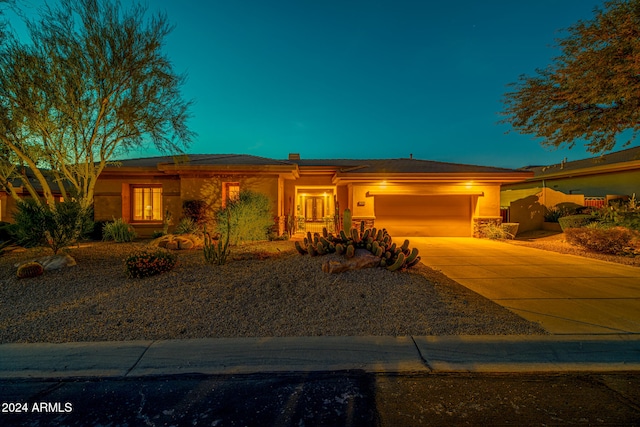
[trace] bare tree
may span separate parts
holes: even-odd
[[[10,179],[19,178],[33,197],[37,192],[26,175],[29,170],[40,185],[48,206],[55,206],[52,185],[67,199],[74,199],[84,208],[91,206],[97,178],[114,156],[151,142],[161,152],[180,153],[195,135],[186,127],[191,103],[183,100],[180,91],[186,77],[175,73],[171,63],[162,51],[165,39],[172,29],[163,13],[145,19],[146,9],[138,4],[124,11],[118,0],[61,0],[56,8],[48,5],[40,13],[39,19],[27,21],[31,43],[24,43],[9,31],[0,53],[0,184],[15,197],[20,198],[12,188]]]

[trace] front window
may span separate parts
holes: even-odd
[[[239,199],[240,188],[240,184],[237,182],[225,182],[223,189],[224,189],[223,194],[223,207],[226,207],[227,202],[234,201]]]
[[[132,217],[133,221],[162,221],[162,190],[161,186],[134,186],[132,189]]]

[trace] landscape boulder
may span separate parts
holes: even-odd
[[[357,270],[379,266],[380,262],[380,258],[372,254],[367,250],[357,249],[354,256],[351,258],[346,258],[340,261],[330,260],[323,263],[322,268],[323,272],[335,274],[350,270]]]
[[[35,262],[42,265],[44,271],[48,271],[61,269],[65,267],[69,267],[74,266],[77,264],[74,258],[67,254],[58,254],[54,255],[42,257],[28,261],[15,264],[15,267],[19,267],[23,264]]]

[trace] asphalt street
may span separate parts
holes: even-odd
[[[379,374],[359,371],[231,375],[182,375],[130,378],[39,380],[0,380],[2,409],[0,425],[9,426],[345,426],[547,425],[640,425],[640,373],[584,374],[477,374]]]

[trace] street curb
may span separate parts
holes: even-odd
[[[465,372],[494,373],[555,372],[607,372],[640,371],[640,334],[623,335],[479,336],[427,336],[405,337],[374,336],[360,337],[291,337],[235,338],[147,341],[66,343],[60,344],[0,344],[0,379],[47,378],[85,378],[89,377],[114,378],[193,374],[215,375],[358,370],[374,373],[448,373]]]

